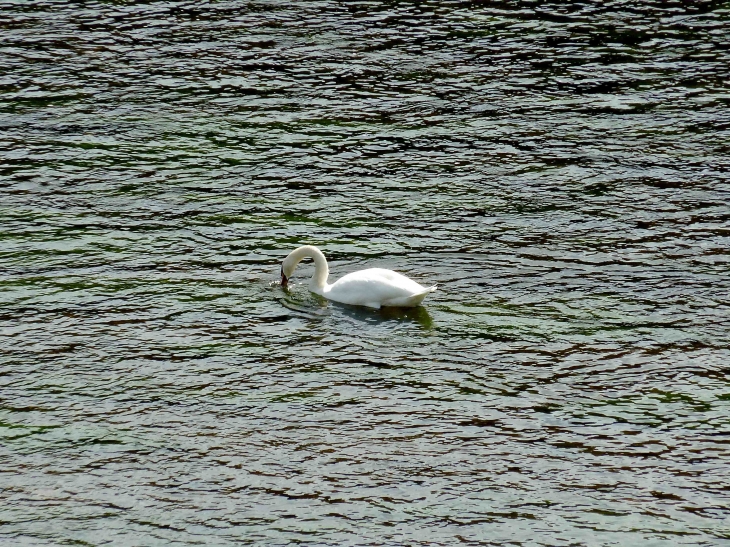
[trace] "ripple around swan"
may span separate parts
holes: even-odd
[[[477,5],[454,2],[239,2],[5,2],[0,13],[0,509],[0,539],[8,544],[281,545],[719,545],[729,539],[730,332],[728,104],[730,13],[727,2],[538,4],[520,0]],[[276,284],[281,259],[299,243],[317,244],[327,254],[333,278],[364,267],[386,267],[439,287],[422,309],[368,310],[328,303],[305,290],[310,267],[301,267],[289,292]]]

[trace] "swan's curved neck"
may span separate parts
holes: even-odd
[[[312,288],[320,291],[326,287],[329,271],[327,261],[323,253],[317,248],[313,246],[307,245],[298,248],[291,252],[288,258],[293,261],[295,265],[303,259],[308,257],[314,259],[315,268],[315,272],[311,280],[310,284]]]

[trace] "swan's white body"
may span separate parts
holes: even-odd
[[[374,268],[354,272],[346,275],[331,285],[327,283],[329,272],[326,258],[320,250],[313,246],[302,246],[291,252],[282,263],[282,285],[286,286],[289,278],[300,261],[305,258],[310,257],[314,259],[315,271],[309,286],[311,291],[326,298],[340,303],[378,308],[383,307],[417,307],[429,293],[436,290],[436,286],[424,287],[409,278],[391,270]]]

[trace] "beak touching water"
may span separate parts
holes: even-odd
[[[281,283],[282,287],[287,287],[288,285],[288,278],[284,275],[283,271],[283,267],[282,266],[281,275]]]

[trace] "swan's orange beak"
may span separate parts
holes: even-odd
[[[281,275],[281,283],[282,287],[287,287],[288,285],[288,278],[284,275],[283,271],[283,267],[282,266]]]

